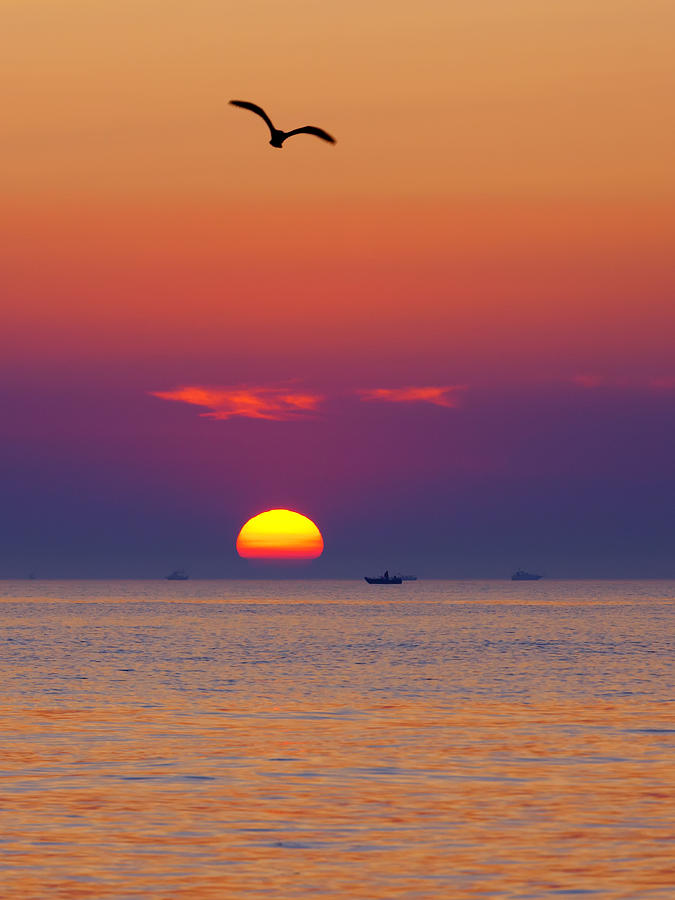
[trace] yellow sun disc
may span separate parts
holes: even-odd
[[[286,509],[274,509],[259,514],[248,520],[240,530],[236,543],[236,548],[239,555],[245,558],[312,559],[322,555],[324,544],[322,536],[318,528],[312,520],[302,514]]]

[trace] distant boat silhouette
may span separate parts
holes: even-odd
[[[401,576],[390,576],[387,569],[382,576],[376,577],[372,577],[364,576],[365,580],[370,584],[401,584],[403,580]]]
[[[189,579],[189,575],[183,570],[175,570],[165,577],[168,580],[173,580],[180,581]]]
[[[287,132],[275,128],[270,118],[261,107],[251,102],[238,100],[230,100],[230,104],[253,112],[262,118],[269,128],[271,135],[270,145],[276,148],[282,148],[284,141],[290,137],[299,134],[309,134],[318,137],[327,142],[335,144],[335,139],[325,131],[315,126],[303,126]]]
[[[511,576],[511,580],[518,581],[534,581],[539,580],[544,576],[537,574],[533,574],[519,569]]]

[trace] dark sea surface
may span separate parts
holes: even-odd
[[[606,900],[670,900],[675,895],[673,811],[675,794],[673,672],[675,581],[418,582],[378,587],[358,581],[5,581],[0,583],[0,896],[11,898],[116,898],[238,898],[290,900],[297,898],[449,898],[559,898],[593,896]]]

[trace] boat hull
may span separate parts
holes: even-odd
[[[385,579],[381,577],[378,578],[364,577],[367,583],[372,584],[384,585],[395,584],[402,584],[402,578],[391,578]]]

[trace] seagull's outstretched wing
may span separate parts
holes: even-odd
[[[229,104],[249,110],[261,117],[266,123],[272,134],[274,133],[275,129],[273,123],[263,109],[259,106],[251,102],[238,100],[231,100]]]
[[[332,136],[325,131],[315,126],[304,126],[285,133],[287,138],[294,135],[305,133],[316,136],[326,141],[334,144],[337,141]]]

